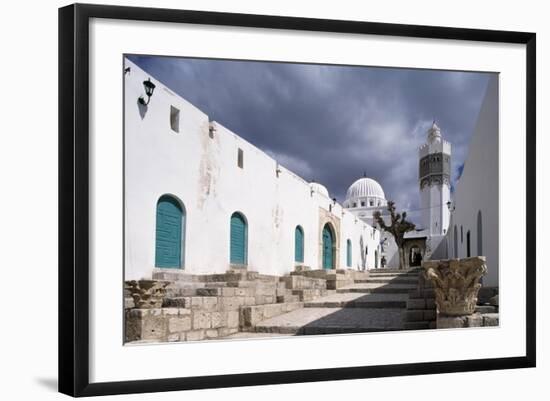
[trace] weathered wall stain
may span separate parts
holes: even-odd
[[[205,122],[201,128],[201,135],[200,139],[201,151],[201,156],[199,168],[199,175],[197,197],[197,205],[198,209],[203,209],[206,201],[210,198],[215,199],[217,195],[216,190],[216,183],[219,177],[220,166],[218,162],[219,158],[219,139],[215,132],[210,137],[210,129],[211,123]]]

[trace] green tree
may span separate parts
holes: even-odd
[[[403,244],[404,246],[404,236],[406,232],[413,231],[415,228],[415,224],[406,220],[407,212],[400,213],[396,213],[395,201],[388,201],[387,208],[390,213],[390,224],[387,225],[379,211],[377,211],[373,214],[374,220],[379,226],[383,230],[389,233],[393,236],[398,247],[399,257],[399,269],[404,269],[405,263],[405,258]]]

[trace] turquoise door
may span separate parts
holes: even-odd
[[[351,240],[348,239],[347,242],[347,259],[347,267],[351,267],[352,265],[352,245]]]
[[[182,268],[182,255],[184,232],[184,221],[185,215],[179,202],[171,196],[163,195],[159,200],[157,204],[156,223],[155,266],[163,268]]]
[[[298,225],[295,230],[295,261],[298,262],[303,262],[304,260],[304,236],[302,228]]]
[[[240,213],[235,213],[231,216],[230,227],[230,263],[235,264],[240,264],[244,265],[247,264],[247,226],[244,218]]]
[[[334,265],[333,264],[333,238],[332,233],[329,227],[326,224],[323,230],[323,269],[332,269]]]

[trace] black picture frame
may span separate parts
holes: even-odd
[[[74,4],[59,9],[59,295],[59,391],[72,396],[87,396],[259,385],[411,375],[535,367],[536,363],[536,171],[536,33],[408,25],[244,14],[97,5]],[[88,101],[89,23],[91,18],[164,22],[328,32],[524,44],[526,48],[526,150],[527,154],[526,177],[526,302],[526,355],[515,357],[390,365],[254,373],[113,382],[90,383],[89,376],[89,223],[89,162]]]

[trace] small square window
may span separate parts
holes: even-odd
[[[175,132],[179,133],[179,119],[180,111],[176,107],[172,106],[170,108],[170,123],[171,129]]]
[[[244,154],[243,150],[239,148],[238,151],[238,167],[243,168],[244,164]]]
[[[363,207],[365,206],[365,202],[363,200],[361,203],[362,208]]]

